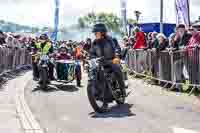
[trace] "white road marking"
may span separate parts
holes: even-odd
[[[31,72],[29,72],[23,76],[18,78],[12,81],[14,82],[10,85],[12,85],[11,87],[16,89],[16,94],[15,98],[16,110],[19,116],[22,126],[23,129],[25,133],[44,133],[44,132],[37,121],[36,120],[35,116],[34,116],[25,100],[24,93],[24,88],[27,84],[27,82],[21,82],[25,79],[27,79],[27,81],[31,80]]]
[[[63,116],[61,119],[61,120],[66,121],[70,121],[70,118],[67,116]]]
[[[200,132],[199,132],[192,130],[182,128],[178,128],[174,127],[173,129],[173,133],[200,133]]]

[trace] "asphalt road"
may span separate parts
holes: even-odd
[[[190,97],[185,94],[177,94],[173,92],[168,92],[156,86],[147,85],[143,80],[133,79],[129,80],[129,88],[134,90],[128,98],[126,104],[120,107],[113,105],[110,112],[103,114],[98,114],[94,113],[88,101],[86,93],[87,77],[85,74],[83,82],[84,87],[79,88],[74,87],[75,83],[64,85],[54,83],[50,87],[51,91],[47,92],[44,92],[37,89],[37,83],[33,81],[29,81],[25,90],[25,98],[33,113],[38,121],[47,133],[200,133],[200,100],[196,97],[192,96]]]

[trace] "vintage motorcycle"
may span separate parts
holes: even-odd
[[[104,58],[103,57],[89,60],[89,65],[88,80],[87,93],[89,101],[91,105],[95,112],[102,113],[108,110],[104,108],[104,103],[111,103],[114,101],[118,104],[124,104],[125,102],[126,96],[123,95],[124,93],[120,88],[118,79],[115,75],[111,68],[105,68],[104,65]]]
[[[48,84],[50,83],[49,78],[49,69],[48,65],[50,61],[53,65],[54,60],[52,59],[54,58],[50,58],[48,55],[44,54],[40,54],[39,59],[38,65],[39,73],[39,84],[41,89],[46,89]]]

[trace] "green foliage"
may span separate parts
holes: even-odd
[[[134,25],[138,24],[137,23],[137,21],[132,19],[128,19],[128,23]]]
[[[79,28],[83,29],[86,28],[86,25],[83,18],[79,18],[78,20],[78,24]]]
[[[88,13],[88,14],[84,16],[79,18],[78,21],[78,26],[79,28],[83,28],[83,29],[85,28],[92,27],[97,21],[100,22],[104,23],[107,27],[109,31],[116,33],[121,33],[122,35],[121,29],[122,23],[119,17],[116,15],[112,13],[106,13],[102,12],[100,13],[96,13],[96,14],[92,12],[93,13]],[[128,23],[133,24],[137,23],[136,22],[136,21],[132,19],[128,19]]]

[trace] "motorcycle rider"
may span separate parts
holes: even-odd
[[[48,35],[46,34],[42,34],[41,36],[40,34],[39,41],[40,42],[35,43],[34,49],[35,48],[37,52],[41,52],[42,54],[46,54],[50,56],[51,55],[53,54],[53,46],[49,41]],[[48,66],[49,68],[49,78],[50,80],[54,80],[54,75],[53,77],[54,71],[54,66],[53,64],[49,62]],[[32,65],[34,66],[32,67],[36,69],[33,69],[33,73],[35,73],[32,75],[37,76],[33,78],[35,79],[39,79],[39,74],[38,67],[36,63],[35,63]]]
[[[67,76],[68,78],[68,71],[65,70],[68,69],[68,65],[67,64],[63,65],[62,63],[57,63],[56,67],[57,75],[58,79],[65,80],[66,78]],[[56,55],[56,59],[59,60],[69,60],[71,59],[71,55],[67,52],[67,48],[65,44],[62,44],[59,49],[57,54]]]
[[[68,60],[72,59],[72,57],[70,53],[71,52],[68,52],[67,46],[64,44],[62,44],[59,49],[58,52],[57,56],[56,54],[57,60]]]
[[[113,38],[107,35],[107,29],[105,25],[101,23],[94,25],[92,33],[93,32],[95,35],[95,39],[90,50],[90,57],[93,58],[104,57],[105,62],[109,62],[105,64],[105,68],[110,67],[118,79],[120,88],[122,90],[124,98],[126,96],[124,80],[123,79],[123,75],[119,64],[120,60],[118,56],[115,55],[120,55],[120,52],[122,51],[116,50],[116,44],[113,40]],[[104,107],[107,108],[108,104],[108,101],[106,100],[104,103]],[[109,99],[108,96],[104,96],[106,97],[105,99]],[[110,94],[108,93],[107,93],[105,94]]]

